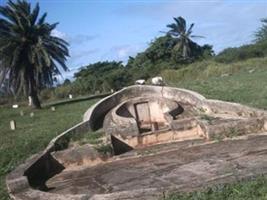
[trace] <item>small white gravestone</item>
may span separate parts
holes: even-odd
[[[22,111],[20,111],[20,116],[24,116],[24,112]]]
[[[143,79],[138,79],[140,80],[136,80],[135,83],[137,85],[144,85],[145,84],[145,80]]]
[[[51,109],[53,112],[57,109],[53,106],[52,105]]]
[[[256,69],[253,69],[249,70],[249,73],[253,73],[255,70]]]
[[[225,74],[221,74],[221,77],[228,77],[230,75],[227,73],[223,73]]]
[[[32,97],[30,96],[28,96],[28,105],[31,106],[32,106]]]
[[[31,112],[30,115],[30,117],[34,117],[34,112]]]
[[[16,128],[16,122],[13,120],[11,120],[10,123],[10,128],[11,130],[15,130]]]
[[[69,94],[69,99],[72,99],[73,98],[72,94]]]
[[[20,107],[16,104],[15,104],[11,106],[13,107],[11,108],[16,108]]]
[[[113,93],[114,91],[112,88],[110,92]]]

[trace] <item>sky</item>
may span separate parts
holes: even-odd
[[[253,39],[253,33],[261,26],[260,19],[267,17],[267,0],[196,0],[113,0],[29,0],[33,5],[39,2],[42,13],[48,12],[47,21],[48,23],[60,22],[57,28],[53,31],[53,35],[60,37],[69,42],[70,46],[70,57],[67,62],[70,71],[63,74],[65,78],[69,78],[81,67],[99,61],[111,60],[122,61],[126,63],[129,56],[134,56],[148,47],[149,43],[157,37],[162,36],[167,30],[166,25],[173,22],[173,17],[181,16],[186,19],[188,26],[192,23],[196,23],[193,30],[193,34],[204,36],[204,38],[195,39],[195,42],[202,44],[212,44],[216,53],[228,47],[236,47],[241,45],[250,43]],[[7,0],[0,0],[0,5],[4,5]]]

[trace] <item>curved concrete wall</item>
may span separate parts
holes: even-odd
[[[146,119],[148,120],[152,120],[152,122],[156,122],[164,124],[169,127],[173,118],[171,114],[176,112],[176,111],[181,109],[180,105],[175,101],[169,99],[163,98],[152,98],[139,97],[123,102],[118,105],[105,117],[104,124],[103,128],[107,134],[120,134],[122,138],[132,137],[139,135],[139,129],[136,115],[134,107],[136,103],[144,102],[148,102],[149,110],[155,113],[150,113],[153,117],[157,116],[157,118]]]
[[[195,92],[188,90],[177,88],[170,87],[152,86],[141,86],[138,85],[125,88],[101,100],[93,106],[86,111],[83,118],[84,121],[89,121],[89,125],[93,130],[101,127],[105,116],[110,110],[119,104],[127,100],[138,97],[155,97],[159,98],[161,97],[172,100],[184,103],[190,104],[203,112],[207,112],[222,113],[227,113],[239,116],[250,117],[256,116],[260,116],[267,117],[266,112],[258,109],[256,109],[236,103],[227,102],[216,100],[208,100],[203,96]]]
[[[84,115],[83,121],[89,121],[90,127],[94,130],[100,128],[102,125],[104,117],[110,110],[119,104],[127,100],[137,97],[145,97],[149,98],[153,97],[160,98],[164,98],[184,103],[188,103],[200,109],[209,110],[208,106],[206,105],[205,98],[201,95],[197,93],[188,90],[169,87],[153,86],[140,86],[131,86],[123,89],[101,100],[87,111]]]

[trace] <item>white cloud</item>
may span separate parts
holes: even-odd
[[[99,50],[98,48],[90,49],[85,47],[84,44],[91,41],[99,37],[99,35],[97,35],[77,34],[72,36],[68,34],[57,29],[55,29],[51,32],[53,36],[61,38],[68,42],[70,44],[69,47],[70,56],[68,59],[67,64],[70,69],[74,66],[80,66],[86,63],[86,60],[93,54],[97,53]],[[63,75],[69,77],[67,78],[71,78],[69,76],[74,73],[72,70],[68,72],[62,72]]]
[[[54,29],[53,31],[52,29],[51,35],[55,37],[58,37],[62,39],[66,39],[67,38],[67,34],[56,29]]]
[[[96,34],[92,35],[82,34],[78,34],[71,36],[63,32],[56,29],[53,29],[51,35],[52,33],[52,36],[58,37],[63,39],[67,41],[72,45],[79,45],[95,39],[99,37],[100,36]]]
[[[78,59],[83,57],[86,56],[96,53],[100,50],[96,48],[95,49],[83,50],[77,50],[73,52],[70,53],[72,59]]]
[[[123,61],[124,65],[126,63],[129,57],[130,56],[134,56],[139,52],[143,50],[145,46],[145,44],[135,44],[129,45],[131,44],[127,44],[123,45],[119,45],[111,47],[109,51],[103,55],[102,55],[101,59],[104,60],[110,60]]]
[[[68,40],[71,44],[76,45],[80,45],[80,44],[88,42],[93,40],[99,37],[99,35],[91,35],[80,34],[70,37],[68,37]]]
[[[155,26],[160,30],[165,31],[167,30],[166,25],[173,22],[172,17],[183,16],[188,23],[195,23],[193,34],[205,36],[205,38],[197,41],[201,44],[207,43],[214,45],[214,48],[217,52],[230,46],[238,46],[249,43],[253,40],[253,33],[260,25],[260,19],[267,16],[267,5],[265,0],[246,1],[236,0],[238,1],[206,0],[201,0],[199,1],[191,0],[189,1],[171,1],[161,2],[157,1],[152,3],[148,1],[144,3],[136,4],[126,4],[120,12],[116,12],[117,15],[122,15],[129,18],[138,18],[142,19],[145,18],[150,20],[149,24],[151,24],[150,31]],[[163,25],[159,28],[158,24],[162,24]]]

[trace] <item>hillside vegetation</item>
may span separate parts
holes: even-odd
[[[168,85],[190,89],[198,92],[209,98],[219,99],[228,101],[232,101],[241,103],[260,108],[267,108],[267,57],[262,58],[256,58],[229,64],[224,64],[213,61],[205,61],[192,64],[185,68],[178,70],[166,70],[161,73]]]

